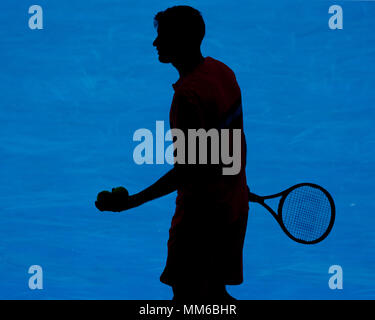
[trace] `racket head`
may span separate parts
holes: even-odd
[[[306,244],[315,244],[320,242],[328,236],[333,227],[335,219],[335,205],[332,197],[327,190],[318,185],[310,183],[302,183],[294,186],[283,192],[278,208],[278,222],[285,233],[293,240],[299,243]]]

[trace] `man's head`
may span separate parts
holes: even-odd
[[[174,6],[158,13],[156,15],[154,19],[154,25],[157,29],[158,35],[152,44],[157,48],[159,55],[159,61],[166,63],[173,62],[178,60],[200,50],[200,46],[205,34],[205,23],[199,11],[189,6]]]

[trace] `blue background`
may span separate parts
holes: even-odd
[[[131,157],[136,143],[131,139],[135,130],[145,128],[155,131],[155,120],[167,121],[173,90],[171,85],[179,78],[173,66],[159,63],[152,43],[156,35],[153,25],[154,13],[176,4],[188,4],[202,11],[207,30],[202,50],[204,55],[221,60],[234,70],[242,90],[248,151],[247,177],[252,190],[259,194],[273,194],[299,182],[314,182],[322,185],[332,193],[337,207],[337,220],[331,235],[322,243],[314,246],[305,246],[295,243],[285,236],[270,214],[257,204],[251,206],[244,252],[244,285],[229,287],[229,291],[238,299],[366,299],[375,297],[374,256],[374,151],[375,7],[375,2],[301,1],[226,1],[222,0],[178,1],[125,0],[37,1],[44,11],[44,30],[28,29],[28,9],[35,2],[6,0],[1,3],[0,54],[0,220],[0,299],[171,299],[171,289],[158,281],[167,255],[168,230],[174,207],[175,193],[123,214],[101,214],[93,207],[97,192],[114,186],[125,185],[132,194],[151,184],[169,169],[168,165],[136,165]],[[28,289],[28,268],[34,264],[42,266],[44,273],[44,291]],[[328,8],[334,4],[342,5],[344,12],[344,30],[328,29]],[[330,290],[328,268],[335,264],[341,265],[344,272],[344,290]]]

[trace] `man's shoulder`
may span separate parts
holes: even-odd
[[[211,57],[206,57],[203,65],[190,75],[181,81],[178,86],[175,86],[175,91],[177,95],[186,96],[200,96],[211,92],[217,89],[221,84],[236,83],[235,75],[231,68],[230,68],[224,63],[218,60]]]
[[[207,65],[210,66],[209,71],[218,72],[222,74],[225,73],[230,76],[234,76],[234,71],[225,63],[221,61],[211,57],[207,57]]]
[[[219,60],[215,58],[209,57],[204,58],[206,59],[209,64],[211,64],[215,65],[224,69],[230,69],[228,70],[232,71],[230,67],[225,63],[220,60]]]

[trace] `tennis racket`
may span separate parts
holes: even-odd
[[[320,242],[328,236],[332,229],[335,219],[335,206],[332,196],[325,189],[318,185],[310,183],[302,183],[293,186],[286,190],[276,194],[268,196],[259,196],[249,191],[249,201],[259,203],[271,213],[288,237],[299,243],[306,244],[315,244]],[[280,197],[277,213],[269,206],[265,202],[265,200],[277,198]]]

